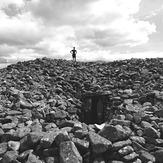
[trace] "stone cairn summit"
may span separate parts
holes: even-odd
[[[10,65],[6,68],[0,69],[0,163],[163,163],[163,59],[159,58],[153,59],[136,59],[108,62],[79,62],[75,63],[71,61],[43,58]]]

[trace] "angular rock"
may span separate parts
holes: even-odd
[[[97,154],[103,153],[104,152],[108,149],[112,147],[112,143],[107,139],[93,132],[89,132],[88,136],[91,143],[91,147],[93,152]]]
[[[122,148],[117,152],[122,156],[125,156],[135,151],[134,150],[131,146],[126,146]]]
[[[163,161],[163,149],[161,149],[154,152],[151,152],[151,153],[156,159],[158,163],[162,163]]]
[[[142,145],[135,141],[133,141],[132,143],[133,149],[134,147],[135,152],[139,152],[141,150],[147,151],[147,149],[142,146]]]
[[[17,156],[18,156],[18,152],[16,151],[7,151],[3,156],[1,162],[4,163],[9,163],[15,160],[16,160]]]
[[[25,136],[30,133],[31,129],[28,127],[20,127],[22,128],[17,128],[17,129],[14,134],[13,133],[14,138],[19,140]]]
[[[151,161],[151,162],[155,163],[153,162],[157,162],[156,161],[155,157],[148,152],[143,150],[141,150],[137,153],[139,153],[139,157],[142,161],[143,163],[147,163]]]
[[[116,125],[120,125],[130,127],[131,125],[131,121],[127,120],[126,120],[112,119],[110,123],[110,124],[115,126]]]
[[[158,110],[154,112],[158,117],[162,117],[163,119],[163,110],[161,109],[162,110]]]
[[[129,140],[124,141],[120,141],[113,143],[112,148],[112,149],[116,151],[124,147],[125,146],[131,145],[132,144],[131,140],[127,139]]]
[[[144,130],[144,134],[149,137],[154,138],[159,138],[160,137],[160,133],[155,129],[152,127],[146,127]]]
[[[66,141],[70,141],[71,139],[67,132],[65,131],[66,132],[61,132],[58,134],[57,135],[55,139],[55,142],[57,146],[61,145],[59,144]]]
[[[123,157],[123,160],[127,162],[127,161],[131,161],[137,158],[139,155],[134,152],[130,153],[130,154]]]
[[[8,145],[7,147],[7,142],[3,142],[5,143],[0,143],[0,157],[4,155],[7,151]]]
[[[62,119],[67,117],[67,113],[66,112],[62,110],[63,111],[57,111],[54,115],[54,119]]]
[[[49,148],[55,139],[56,137],[59,133],[59,131],[54,132],[56,131],[51,131],[49,132],[44,134],[44,135],[40,140],[41,147],[45,149],[45,148]]]
[[[64,141],[66,142],[62,142],[60,145],[60,163],[82,163],[83,160],[77,149],[72,141]]]
[[[13,141],[9,141],[8,144],[8,148],[14,151],[18,151],[20,147],[20,142]]]
[[[27,136],[27,141],[30,147],[31,146],[35,144],[41,140],[44,135],[44,133],[34,132],[30,132]]]
[[[30,150],[26,150],[26,151],[19,154],[17,158],[20,162],[22,162],[26,159],[29,154],[33,152],[33,150],[31,148]]]
[[[72,140],[76,146],[77,147],[82,150],[87,151],[89,149],[90,143],[88,140],[76,138],[73,138]]]
[[[28,153],[30,154],[28,155],[26,163],[42,163],[41,159],[40,161],[39,158],[37,156],[32,153]]]
[[[144,145],[145,143],[145,139],[143,137],[137,136],[130,136],[130,140],[133,141],[134,141],[140,144]]]
[[[111,141],[112,142],[123,140],[127,139],[131,134],[131,130],[129,128],[120,126],[120,125],[113,126],[111,125],[105,125],[105,126],[101,131],[100,130],[98,134],[103,137]]]
[[[53,147],[46,149],[45,150],[44,148],[43,155],[47,157],[58,156],[59,154],[59,149],[57,147],[53,148],[55,147],[51,148]]]
[[[59,158],[57,157],[46,157],[45,159],[46,163],[59,163]]]

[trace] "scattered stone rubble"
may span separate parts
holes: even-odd
[[[159,58],[153,59],[135,59],[111,62],[107,63],[103,62],[80,62],[76,63],[69,61],[44,58],[10,65],[6,68],[0,70],[0,163],[163,163],[163,59]]]

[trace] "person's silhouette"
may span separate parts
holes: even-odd
[[[74,46],[73,48],[70,52],[72,55],[73,61],[77,62],[76,61],[76,57],[77,51]]]

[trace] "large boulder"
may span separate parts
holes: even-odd
[[[73,142],[71,141],[64,141],[66,142],[62,142],[60,145],[60,163],[80,163],[84,162],[82,160],[82,158]]]
[[[110,148],[112,147],[112,143],[107,139],[93,132],[89,132],[88,137],[89,135],[89,139],[91,143],[91,147],[93,152],[97,154],[103,153],[104,152]]]
[[[120,125],[113,126],[111,125],[105,125],[105,127],[97,133],[99,134],[99,135],[111,141],[112,142],[123,140],[127,139],[131,134],[131,129],[127,127],[123,127]]]

